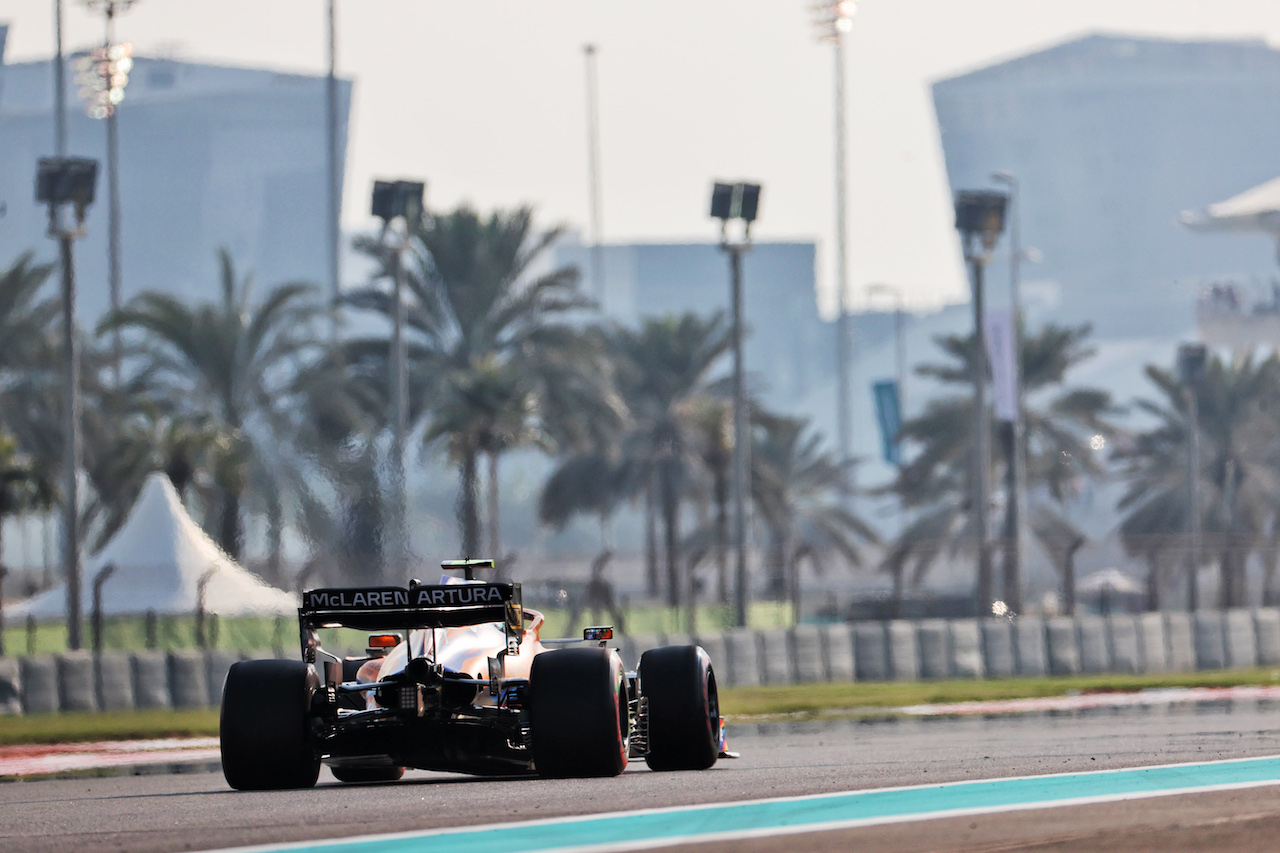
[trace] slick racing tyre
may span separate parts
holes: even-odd
[[[720,743],[720,716],[715,678],[708,654],[699,646],[670,646],[647,651],[641,657],[638,668],[640,694],[647,699],[648,751],[645,761],[652,770],[703,770],[714,765],[719,755]]]
[[[367,783],[397,781],[403,777],[406,768],[400,766],[374,765],[370,766],[334,766],[329,769],[338,781],[346,783]]]
[[[220,748],[224,777],[231,787],[241,790],[264,790],[313,787],[317,780],[320,762],[312,749],[309,720],[311,698],[316,686],[316,679],[310,668],[300,661],[278,660],[236,662],[229,670],[223,692],[220,719]]]
[[[534,658],[530,672],[529,691],[530,727],[535,768],[540,776],[550,777],[616,776],[626,767],[629,744],[629,699],[623,666],[616,652],[598,647],[560,649],[541,653]]]

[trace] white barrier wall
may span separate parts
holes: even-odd
[[[682,634],[621,636],[617,641],[628,667],[634,666],[643,651],[677,641],[696,643],[708,651],[721,686],[891,680],[1052,675],[1098,672],[1133,673],[1280,665],[1280,608],[1251,610],[1151,613],[1127,615],[977,620],[970,619],[844,623],[758,631],[740,629],[688,637]],[[232,652],[106,653],[96,660],[86,652],[27,658],[0,658],[0,714],[78,710],[217,706],[227,670],[242,655]]]

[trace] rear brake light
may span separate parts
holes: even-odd
[[[368,648],[389,649],[393,648],[400,643],[401,639],[399,634],[373,634],[368,637]]]

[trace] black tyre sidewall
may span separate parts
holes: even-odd
[[[653,770],[703,770],[714,765],[719,755],[720,727],[717,689],[713,670],[708,654],[700,646],[670,646],[647,651],[641,657],[638,669],[641,696],[647,700],[648,751],[645,762]]]
[[[542,653],[534,659],[530,674],[530,726],[535,767],[539,775],[549,777],[617,776],[626,768],[629,737],[629,712],[625,675],[620,658],[611,650],[591,647],[559,649]]]
[[[261,660],[239,662],[230,667],[224,687],[220,715],[220,747],[224,777],[231,787],[243,790],[263,790],[312,787],[317,781],[320,763],[312,748],[309,722],[311,698],[317,681],[310,668],[301,661]]]

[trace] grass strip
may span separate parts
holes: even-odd
[[[0,746],[166,738],[171,737],[205,737],[218,735],[218,708],[207,709],[116,711],[96,713],[58,713],[6,716],[0,724]]]
[[[883,716],[893,708],[913,705],[1046,697],[1098,692],[1121,692],[1170,687],[1220,687],[1280,684],[1280,669],[1256,668],[1239,670],[1172,674],[1092,676],[910,682],[830,683],[799,685],[722,688],[720,694],[721,711],[732,722],[870,716]],[[5,716],[0,724],[0,745],[47,744],[218,735],[218,709],[209,709],[126,711]]]
[[[1094,692],[1124,692],[1155,688],[1220,687],[1280,684],[1280,671],[1271,667],[1223,671],[1137,675],[1112,675],[905,682],[830,683],[726,688],[720,690],[720,710],[731,721],[777,718],[800,719],[826,717],[836,714],[846,716],[873,716],[884,713],[883,709],[915,705],[1051,697]]]

